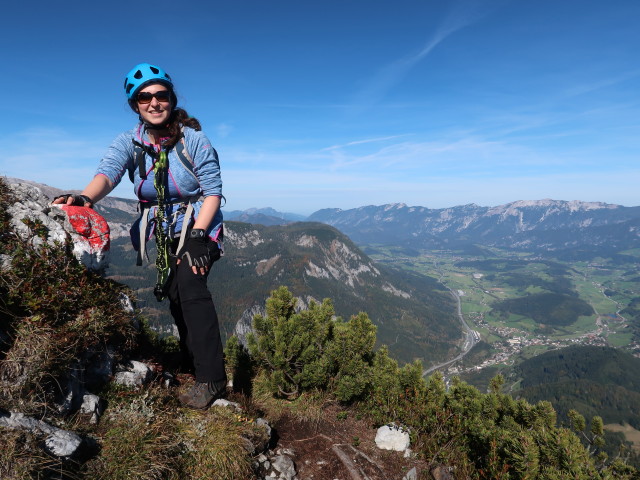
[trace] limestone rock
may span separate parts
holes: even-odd
[[[218,399],[213,402],[213,406],[217,406],[233,408],[234,409],[240,411],[241,409],[240,405],[238,403],[229,401],[229,400],[224,399],[220,398],[222,399]]]
[[[287,480],[291,480],[295,477],[296,473],[296,469],[293,461],[290,456],[284,455],[276,455],[273,459],[271,463],[271,467],[279,474],[278,477]]]
[[[68,414],[78,409],[83,395],[84,395],[83,374],[83,368],[78,362],[74,362],[69,366],[66,378],[66,382],[62,390],[62,398],[57,405],[58,411],[64,415]]]
[[[389,424],[381,427],[377,430],[375,441],[376,445],[381,449],[399,451],[404,451],[410,446],[410,438],[408,432],[401,428],[393,424]]]
[[[148,366],[141,362],[132,360],[127,363],[129,364],[119,366],[114,378],[114,380],[117,384],[135,388],[143,386],[151,380],[152,376],[152,371]]]
[[[80,408],[80,412],[87,414],[95,414],[100,415],[103,409],[102,406],[102,402],[99,396],[92,394],[88,393],[83,396],[83,402]]]
[[[418,480],[418,476],[416,467],[413,467],[403,478],[402,480]]]
[[[71,457],[80,447],[82,443],[82,439],[75,433],[63,430],[57,430],[45,439],[45,448],[49,453],[58,457]]]
[[[9,185],[17,201],[6,209],[11,217],[11,225],[22,238],[31,242],[38,248],[45,240],[49,242],[63,242],[69,237],[73,243],[73,254],[90,270],[103,270],[108,264],[108,260],[110,241],[109,227],[105,219],[93,209],[84,207],[49,205],[49,200],[38,187],[24,183],[16,183]],[[24,223],[23,218],[42,225],[47,230],[43,238],[33,234],[30,227]]]
[[[65,205],[61,207],[53,205],[51,209],[60,208],[67,214],[63,226],[64,230],[70,235],[74,245],[73,253],[89,270],[100,270],[105,268],[108,264],[108,257],[110,246],[110,233],[108,224],[103,217],[91,208]]]
[[[8,412],[4,414],[0,414],[0,426],[13,429],[25,430],[35,434],[43,434],[47,435],[45,442],[45,449],[52,455],[59,457],[71,457],[81,446],[83,442],[82,438],[77,434],[50,425],[43,421],[32,418],[16,412]]]

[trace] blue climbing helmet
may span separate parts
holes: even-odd
[[[146,63],[142,63],[135,66],[126,76],[124,84],[124,87],[127,98],[130,103],[135,100],[135,96],[139,90],[148,84],[157,83],[165,84],[173,94],[173,84],[169,75],[162,68]]]

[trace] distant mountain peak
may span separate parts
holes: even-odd
[[[309,220],[327,223],[338,228],[358,243],[402,245],[413,248],[450,248],[454,245],[480,245],[504,248],[519,248],[537,252],[582,249],[609,251],[638,248],[640,244],[640,207],[627,207],[599,202],[571,201],[547,199],[535,200],[520,200],[493,207],[482,207],[472,204],[440,209],[431,209],[423,207],[409,207],[400,203],[362,207],[346,211],[331,209],[322,210],[310,215]]]
[[[542,199],[540,200],[519,200],[500,206],[499,206],[493,208],[513,207],[517,208],[538,207],[556,207],[567,208],[572,211],[585,210],[592,210],[606,208],[616,208],[620,206],[600,202],[588,202],[576,200],[568,201],[562,200]]]
[[[407,208],[407,205],[403,203],[391,203],[393,204],[388,204],[384,206],[384,210],[386,211],[394,209],[402,209]]]

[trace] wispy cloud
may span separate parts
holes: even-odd
[[[93,176],[99,160],[105,149],[104,145],[98,145],[83,139],[75,138],[65,131],[60,129],[42,128],[32,128],[19,132],[15,132],[5,137],[0,137],[0,141],[4,146],[5,152],[0,158],[0,175],[37,181],[61,188],[82,188]]]
[[[610,87],[621,83],[636,77],[640,74],[640,70],[636,69],[613,77],[602,78],[588,83],[583,83],[579,85],[575,85],[565,90],[564,95],[570,97],[577,96],[593,92],[601,89]]]
[[[366,139],[349,142],[345,144],[339,145],[334,145],[323,149],[320,151],[327,151],[340,149],[356,145],[371,143],[381,142],[385,141],[399,138],[407,136],[412,134],[404,134],[400,135],[396,135]]]
[[[341,175],[352,175],[356,178],[363,175],[376,175],[386,180],[403,178],[409,181],[429,178],[435,175],[456,175],[460,177],[503,177],[522,172],[533,174],[543,169],[551,173],[573,168],[579,163],[582,169],[602,169],[602,160],[604,153],[593,145],[548,148],[545,142],[530,142],[528,137],[516,138],[500,138],[490,134],[483,134],[477,131],[460,130],[439,133],[436,139],[421,137],[417,134],[369,138],[315,149],[298,146],[294,148],[251,150],[226,149],[224,157],[223,168],[226,174],[227,168],[251,170],[274,168],[298,172],[308,177],[329,172],[337,178]],[[616,168],[631,165],[636,159],[630,155],[618,157]],[[562,140],[562,136],[557,135],[553,140]],[[551,140],[548,136],[542,140]]]
[[[416,52],[398,59],[383,67],[371,78],[363,89],[356,94],[353,108],[359,111],[380,101],[385,95],[390,90],[396,85],[422,60],[436,47],[448,37],[458,31],[478,21],[487,14],[489,10],[483,2],[476,0],[460,0],[453,2],[444,17],[422,47]]]
[[[230,125],[225,123],[221,123],[216,126],[217,139],[218,138],[227,138],[231,133],[233,131],[233,127]]]

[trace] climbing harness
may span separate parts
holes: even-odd
[[[157,252],[156,264],[157,272],[157,281],[153,292],[159,302],[166,298],[165,289],[170,273],[170,247],[174,234],[173,229],[178,215],[183,214],[183,224],[176,253],[180,251],[184,245],[186,239],[187,227],[186,222],[192,217],[194,210],[193,203],[203,199],[201,195],[189,198],[172,215],[171,219],[167,218],[166,186],[168,185],[168,153],[163,150],[158,153],[152,147],[133,140],[134,148],[134,169],[129,170],[129,176],[133,178],[133,170],[137,167],[141,178],[146,180],[147,176],[146,170],[145,153],[152,157],[155,161],[153,168],[154,172],[154,186],[157,198],[156,202],[141,204],[141,218],[139,232],[139,248],[136,264],[141,267],[144,255],[148,258],[146,247],[147,230],[151,208],[155,207],[154,217]],[[187,170],[193,174],[193,161],[184,147],[184,139],[181,137],[180,148],[176,148],[176,153]],[[166,225],[170,226],[167,233]]]
[[[167,204],[165,187],[168,186],[168,153],[164,149],[158,153],[153,147],[141,143],[133,139],[134,157],[133,168],[129,168],[129,177],[133,183],[136,168],[141,179],[147,179],[145,153],[154,159],[154,186],[156,190],[157,202],[140,202],[141,214],[139,229],[139,245],[136,263],[140,267],[143,263],[143,256],[149,260],[146,248],[147,233],[151,208],[156,208],[153,217],[158,255],[156,259],[157,275],[157,280],[154,293],[159,302],[166,298],[165,289],[170,273],[171,242],[176,236],[174,228],[179,216],[183,215],[182,226],[179,237],[176,253],[181,251],[185,243],[189,224],[194,212],[194,203],[205,200],[201,194],[192,197],[186,198],[179,203],[171,203]],[[194,171],[194,162],[187,150],[184,137],[184,129],[179,141],[174,146],[176,154],[185,169],[198,181]],[[172,208],[171,218],[167,218],[168,207],[179,204],[179,208]]]
[[[170,270],[169,265],[169,237],[166,232],[164,226],[166,222],[165,211],[165,185],[167,184],[168,160],[166,151],[162,150],[159,154],[157,160],[154,165],[154,184],[157,194],[157,206],[155,216],[156,227],[155,231],[156,235],[157,255],[156,261],[157,275],[157,281],[154,290],[154,294],[159,302],[165,298],[164,287],[168,279]]]

